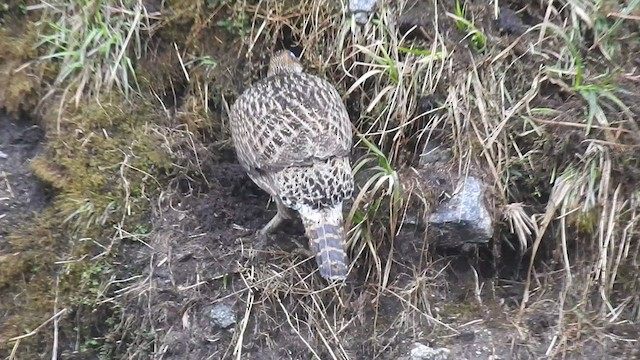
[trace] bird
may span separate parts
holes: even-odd
[[[266,77],[256,82],[239,96],[230,109],[229,122],[232,140],[238,160],[252,181],[271,196],[277,207],[277,214],[257,234],[264,238],[286,220],[294,217],[296,213],[300,216],[321,277],[330,281],[345,280],[348,273],[344,220],[342,211],[343,203],[353,195],[354,183],[349,155],[353,144],[352,125],[346,108],[336,88],[326,80],[306,72],[298,57],[288,49],[272,53]]]

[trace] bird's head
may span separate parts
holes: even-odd
[[[299,73],[303,72],[303,67],[298,58],[290,51],[285,49],[274,53],[270,61],[267,77],[278,74]]]

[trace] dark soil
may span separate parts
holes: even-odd
[[[34,121],[12,119],[0,111],[0,253],[5,243],[5,239],[13,228],[20,225],[46,206],[49,198],[44,187],[33,174],[30,168],[29,160],[34,157],[43,138],[44,133]]]
[[[522,342],[520,334],[515,334],[512,321],[518,310],[522,289],[521,284],[486,278],[478,279],[485,287],[479,298],[475,298],[472,268],[464,256],[442,257],[434,263],[450,267],[445,276],[431,279],[435,283],[445,281],[450,286],[448,291],[426,288],[418,296],[424,297],[433,316],[461,331],[449,331],[414,314],[400,322],[401,317],[407,316],[406,304],[389,294],[375,301],[370,286],[358,280],[362,274],[355,268],[344,287],[338,290],[326,289],[318,278],[310,282],[315,286],[306,293],[295,292],[303,277],[316,269],[312,260],[295,269],[288,269],[295,263],[306,260],[294,250],[306,244],[300,224],[293,220],[270,237],[268,245],[257,251],[252,235],[276,213],[272,206],[267,208],[268,197],[249,180],[237,163],[222,162],[215,165],[208,173],[210,187],[202,193],[176,193],[162,197],[162,206],[154,220],[154,229],[146,244],[126,245],[128,269],[145,279],[132,285],[130,304],[139,304],[124,311],[126,316],[143,318],[143,329],[154,329],[152,334],[134,333],[138,328],[130,329],[134,345],[128,353],[139,355],[151,350],[151,346],[164,349],[163,359],[231,359],[237,341],[242,341],[244,359],[297,359],[310,357],[309,350],[287,321],[287,316],[278,302],[302,324],[313,324],[319,319],[299,307],[309,303],[309,296],[314,291],[327,304],[326,315],[355,319],[337,334],[341,344],[354,359],[401,359],[408,354],[415,340],[434,347],[447,347],[451,352],[451,359],[534,359],[543,357],[549,342],[554,335],[555,308],[549,304],[531,306],[526,313],[521,332],[529,334],[527,342]],[[414,278],[412,269],[424,254],[414,245],[422,243],[421,238],[398,239],[404,241],[392,281],[395,287],[403,287]],[[589,345],[565,357],[569,359],[613,358],[615,353],[630,354],[627,350],[606,339],[584,341]],[[232,308],[236,318],[235,327],[221,328],[213,319],[214,306],[222,305]],[[312,325],[305,337],[317,349],[321,345]],[[247,321],[242,340],[238,338],[245,315]],[[330,358],[329,352],[318,354],[323,358]]]

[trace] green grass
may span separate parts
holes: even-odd
[[[41,23],[42,29],[38,46],[43,54],[40,60],[54,64],[58,68],[54,86],[65,89],[65,93],[73,90],[72,96],[77,106],[84,95],[97,96],[116,88],[127,96],[134,91],[139,91],[133,62],[143,54],[143,32],[147,27],[149,19],[141,2],[133,0],[124,1],[118,6],[107,0],[92,1],[75,0],[70,2],[64,1],[55,1],[48,4],[43,11]]]
[[[356,192],[355,199],[346,222],[352,224],[350,240],[351,246],[357,248],[355,252],[361,255],[365,250],[369,253],[366,257],[371,259],[376,271],[378,281],[382,283],[383,288],[387,287],[389,266],[392,259],[391,255],[388,259],[387,263],[383,265],[379,253],[379,243],[375,240],[380,235],[379,228],[380,224],[387,229],[384,233],[388,234],[391,242],[400,225],[403,203],[403,191],[399,176],[387,157],[378,147],[363,136],[359,136],[367,152],[354,166],[353,171],[355,178],[362,172],[367,179]]]
[[[458,30],[466,33],[465,38],[469,38],[472,46],[476,51],[481,52],[485,51],[487,44],[487,37],[478,29],[477,29],[472,20],[467,20],[466,2],[461,3],[460,0],[456,0],[453,14],[447,12],[447,15],[455,20],[455,23]]]

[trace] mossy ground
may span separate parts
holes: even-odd
[[[26,10],[36,2],[0,1],[0,68],[0,107],[15,118],[29,117],[45,134],[35,156],[22,164],[36,176],[47,205],[32,216],[17,216],[19,209],[7,214],[16,221],[0,240],[0,354],[27,360],[56,352],[63,358],[317,358],[397,359],[406,355],[413,340],[451,348],[455,358],[630,357],[638,334],[637,238],[638,225],[636,182],[640,180],[637,123],[640,87],[633,65],[639,57],[638,24],[606,17],[625,12],[619,6],[591,8],[594,24],[582,13],[510,1],[528,27],[544,22],[565,29],[567,34],[529,32],[516,39],[496,26],[493,5],[468,1],[464,16],[474,24],[462,26],[451,17],[453,6],[417,1],[422,8],[403,24],[418,26],[409,40],[400,37],[399,10],[384,5],[368,28],[358,28],[335,7],[320,6],[318,2],[174,1],[121,2],[121,12],[103,2],[56,8],[56,18],[71,8],[97,12],[91,26],[139,22],[139,27],[125,29],[119,40],[143,38],[144,46],[114,51],[99,59],[84,52],[84,66],[65,68],[70,62],[38,40],[50,30],[46,11]],[[364,194],[355,224],[363,237],[351,239],[351,255],[358,258],[344,287],[327,286],[313,273],[313,262],[296,254],[297,243],[306,245],[299,223],[293,222],[275,235],[266,251],[254,250],[251,234],[274,214],[265,194],[252,184],[233,158],[224,109],[249,84],[264,75],[270,51],[281,46],[304,51],[303,59],[308,70],[329,78],[343,92],[357,130],[383,151],[377,158],[393,191],[396,179],[409,183],[426,133],[451,147],[456,163],[443,166],[443,172],[475,163],[493,188],[495,218],[499,226],[492,249],[481,248],[471,258],[434,253],[418,234],[399,232],[400,202],[379,189]],[[129,58],[136,75],[107,91],[93,91],[110,73],[113,59]],[[217,328],[209,316],[215,303],[230,306],[239,318],[233,330]],[[532,236],[519,237],[513,228],[517,215],[533,219]],[[597,266],[612,253],[619,263]],[[535,257],[532,279],[526,266]],[[68,69],[64,83],[55,82]]]
[[[161,184],[172,169],[171,160],[163,149],[163,139],[153,132],[159,114],[146,105],[128,105],[124,111],[118,106],[94,102],[85,104],[81,109],[66,112],[59,117],[54,112],[40,124],[46,129],[46,140],[38,155],[31,160],[31,168],[39,180],[54,194],[47,209],[26,224],[17,227],[6,239],[8,248],[14,253],[5,259],[0,274],[0,285],[3,289],[2,311],[13,315],[3,320],[4,331],[15,334],[37,327],[54,306],[72,309],[79,314],[91,314],[104,282],[114,271],[114,261],[119,257],[123,242],[134,242],[151,230],[149,204],[159,193]],[[62,327],[62,336],[74,338],[72,329]],[[92,325],[77,324],[76,332],[81,333]],[[33,338],[44,344],[48,343],[46,337],[38,336]],[[26,289],[18,296],[9,289]]]

